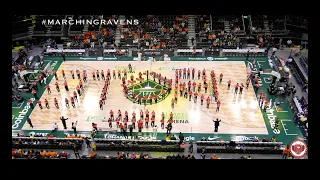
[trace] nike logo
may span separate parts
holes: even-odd
[[[211,141],[217,139],[221,138],[219,137],[210,138],[210,137],[209,135],[208,140]]]

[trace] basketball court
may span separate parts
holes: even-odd
[[[51,88],[51,95],[46,90],[40,99],[44,108],[41,110],[37,104],[30,116],[34,126],[33,130],[52,130],[53,123],[57,122],[61,130],[63,127],[60,121],[61,116],[68,118],[67,123],[68,129],[71,129],[71,121],[78,120],[77,131],[90,131],[92,122],[97,123],[99,128],[107,131],[112,130],[116,130],[116,123],[113,121],[113,129],[109,129],[107,120],[112,109],[116,116],[119,109],[124,117],[124,111],[128,111],[130,126],[132,114],[134,110],[138,120],[140,110],[144,111],[148,109],[150,113],[155,110],[156,117],[155,124],[160,127],[161,112],[166,113],[166,122],[171,111],[174,114],[173,133],[183,132],[184,133],[213,133],[214,127],[212,120],[218,118],[222,120],[219,129],[219,134],[268,134],[265,122],[261,113],[255,93],[251,83],[248,89],[244,88],[242,95],[234,94],[234,86],[236,83],[245,84],[247,76],[247,69],[244,61],[171,61],[167,62],[161,61],[156,62],[148,61],[82,61],[68,61],[62,63],[57,72],[58,77],[58,81],[54,77],[49,84]],[[163,100],[155,104],[145,106],[134,103],[125,97],[124,94],[121,79],[115,79],[111,78],[106,103],[100,111],[99,104],[101,92],[104,85],[104,81],[93,80],[91,71],[104,70],[105,74],[109,68],[112,76],[112,70],[120,70],[127,69],[130,62],[132,66],[134,73],[128,73],[127,78],[129,81],[131,74],[137,79],[139,71],[142,73],[146,71],[159,73],[174,81],[175,75],[175,69],[192,68],[196,70],[195,76],[197,76],[197,71],[205,69],[208,77],[212,69],[218,77],[220,73],[224,74],[222,83],[218,84],[219,98],[221,102],[220,111],[216,112],[216,103],[212,100],[209,109],[206,108],[206,101],[202,106],[200,103],[200,95],[204,94],[206,99],[211,91],[204,93],[203,86],[199,94],[197,103],[179,96],[178,102],[172,110],[171,105],[171,100],[174,96],[174,90]],[[86,69],[88,76],[88,82],[84,84],[85,90],[74,108],[70,105],[69,109],[65,106],[64,99],[72,97],[76,87],[79,82],[75,74],[75,79],[72,79],[70,71],[77,69],[81,70]],[[61,72],[62,68],[65,71],[69,89],[68,93],[63,86],[64,80]],[[54,105],[54,98],[58,99],[60,108],[58,110]],[[152,126],[148,128],[143,128],[142,132],[153,132]],[[45,98],[49,101],[50,109],[45,108],[44,103]],[[232,82],[230,90],[227,89],[227,82],[230,78]],[[21,130],[31,130],[27,122]],[[60,93],[55,89],[55,82],[58,82],[60,88]],[[197,84],[201,83],[203,85],[203,80],[195,78]],[[179,82],[184,82],[188,83],[189,79],[180,79]],[[166,129],[158,128],[158,132],[166,132]],[[146,81],[146,75],[142,76]],[[149,79],[154,80],[149,75]],[[212,81],[209,77],[207,81]],[[137,132],[136,128],[133,132]],[[137,80],[135,84],[139,83]]]

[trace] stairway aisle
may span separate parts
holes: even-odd
[[[230,33],[231,29],[229,21],[224,21],[224,30],[228,33]]]
[[[121,33],[119,27],[119,25],[116,30],[115,37],[115,44],[118,46],[120,42],[121,37]],[[119,15],[119,18],[117,19],[125,19],[125,16],[123,15]]]
[[[269,26],[269,21],[268,20],[264,20],[264,30],[266,31],[266,35],[271,35],[271,32]]]
[[[188,15],[188,40],[189,38],[188,43],[188,47],[191,47],[196,46],[196,41],[194,41],[194,45],[192,45],[191,40],[192,38],[196,39],[195,24],[195,19],[194,15]]]

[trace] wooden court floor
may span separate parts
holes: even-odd
[[[245,63],[241,61],[230,61],[226,62],[220,61],[213,62],[203,61],[190,61],[156,62],[146,61],[142,62],[136,61],[112,61],[108,62],[84,61],[68,61],[62,63],[57,72],[59,80],[54,79],[49,83],[52,93],[44,92],[40,99],[43,103],[45,98],[49,101],[50,109],[45,108],[41,110],[37,105],[30,116],[32,120],[35,130],[51,130],[54,122],[57,122],[61,131],[63,127],[61,121],[58,119],[62,116],[69,118],[67,122],[68,129],[71,130],[71,121],[78,120],[77,130],[86,131],[91,129],[91,122],[97,123],[99,128],[108,129],[108,122],[94,121],[92,117],[101,116],[109,117],[110,109],[117,113],[120,108],[123,115],[126,110],[129,114],[129,123],[130,125],[132,112],[135,111],[138,119],[140,110],[144,111],[148,109],[150,113],[155,110],[156,116],[155,124],[160,127],[161,112],[168,114],[172,111],[178,120],[185,120],[173,124],[172,132],[197,133],[213,133],[214,127],[212,120],[218,118],[222,120],[219,129],[219,133],[224,134],[268,134],[254,91],[250,83],[249,89],[244,88],[242,95],[234,94],[234,87],[235,83],[245,83],[247,74]],[[168,78],[175,79],[175,68],[195,68],[197,76],[198,68],[202,71],[205,67],[208,76],[211,70],[215,71],[216,76],[223,72],[224,76],[222,83],[218,84],[219,98],[221,102],[220,111],[216,113],[216,104],[213,102],[208,110],[205,104],[200,106],[200,95],[197,104],[184,98],[178,98],[178,102],[174,109],[171,108],[171,101],[174,91],[164,100],[156,104],[146,106],[135,104],[125,98],[121,85],[121,80],[112,78],[105,105],[103,110],[100,110],[98,102],[100,98],[101,90],[104,84],[104,81],[93,80],[91,72],[103,69],[106,74],[108,68],[112,72],[113,69],[121,69],[126,68],[130,62],[135,70],[134,76],[138,78],[138,73],[148,70],[160,73]],[[76,68],[80,70],[86,69],[88,76],[88,82],[84,84],[87,88],[74,109],[70,103],[70,108],[67,108],[64,103],[65,96],[70,99],[72,94],[79,82],[78,78],[72,79],[70,71],[72,68],[75,72]],[[66,77],[69,87],[69,93],[65,90],[63,85],[64,79],[61,72],[62,68],[66,73]],[[56,97],[59,101],[59,110],[54,105],[53,99]],[[60,86],[60,93],[55,88],[54,82],[58,82]],[[230,90],[227,89],[227,81],[232,80],[232,85]],[[143,132],[151,132],[154,130],[151,127],[143,129]],[[25,123],[23,130],[30,130],[29,124]],[[208,97],[208,93],[204,93],[204,89],[202,85],[201,93]],[[164,132],[167,130],[159,128],[157,132]],[[188,82],[189,80],[180,79],[179,82]],[[196,79],[197,84],[203,80]],[[116,129],[115,122],[112,129]],[[127,79],[132,75],[129,73]]]

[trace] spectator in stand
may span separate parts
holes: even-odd
[[[284,159],[288,159],[287,158],[290,153],[290,150],[288,144],[284,150],[283,149],[283,154],[282,158]]]

